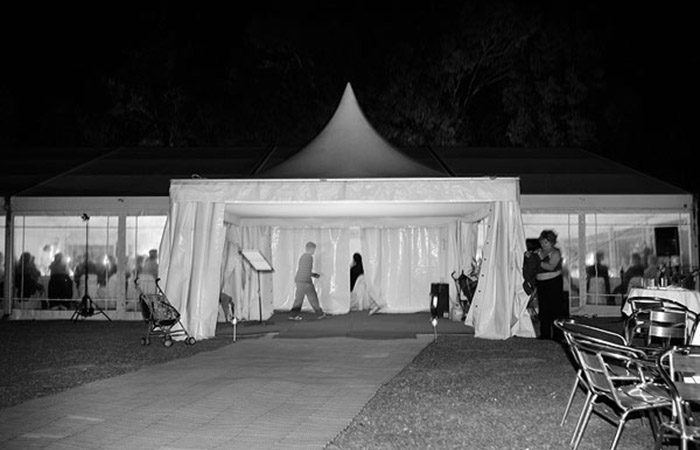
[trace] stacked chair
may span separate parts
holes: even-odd
[[[691,342],[698,323],[698,315],[683,305],[671,300],[655,297],[632,297],[628,299],[632,312],[625,322],[625,338],[630,345],[641,349],[651,356],[658,356],[673,345],[684,346]]]
[[[577,389],[582,388],[586,394],[586,399],[573,433],[570,444],[573,449],[577,449],[583,437],[593,412],[618,426],[610,448],[615,449],[622,433],[625,424],[632,415],[647,415],[653,425],[658,422],[662,411],[671,409],[673,404],[671,396],[664,384],[660,382],[656,364],[643,350],[630,346],[624,336],[605,330],[567,319],[555,321],[555,325],[562,331],[578,369],[574,385],[562,419],[563,425],[569,412],[573,398]]]

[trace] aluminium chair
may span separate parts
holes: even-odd
[[[641,297],[628,297],[627,300],[631,309],[631,314],[625,320],[624,328],[625,336],[628,342],[632,342],[634,338],[640,335],[645,336],[648,326],[649,312],[654,309],[663,307],[663,299],[656,297],[650,297],[645,296]]]
[[[654,449],[661,449],[665,441],[672,438],[680,439],[680,445],[683,450],[687,449],[689,443],[700,444],[700,417],[696,417],[700,402],[700,355],[688,348],[673,348],[663,353],[658,360],[659,371],[667,385],[673,401],[671,413],[667,420],[661,422]]]
[[[664,386],[651,381],[654,377],[648,373],[651,364],[638,349],[607,344],[572,335],[572,348],[580,362],[585,379],[590,390],[572,437],[571,444],[573,450],[577,449],[584,435],[593,412],[617,426],[611,445],[611,450],[616,448],[625,425],[632,415],[649,415],[653,425],[651,415],[665,408],[670,408],[672,403],[670,395]],[[625,371],[627,376],[622,379],[614,374],[619,371]]]
[[[586,382],[580,362],[577,359],[576,353],[572,351],[572,336],[608,344],[626,347],[628,344],[625,338],[621,335],[614,332],[590,325],[578,322],[572,319],[560,319],[555,321],[555,326],[561,330],[569,347],[570,353],[577,367],[577,371],[571,391],[563,414],[559,425],[563,427],[569,413],[576,393],[579,388],[583,389],[588,396],[590,390]],[[619,377],[627,376],[625,372],[615,374]]]

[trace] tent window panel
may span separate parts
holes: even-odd
[[[138,293],[133,283],[135,275],[139,274],[139,287],[146,293],[156,293],[155,281],[157,277],[158,257],[158,250],[168,216],[126,216],[126,255],[127,259],[126,288],[126,311],[136,311],[140,310],[138,302]]]
[[[565,296],[568,296],[570,309],[581,306],[580,290],[579,286],[581,275],[579,259],[579,227],[577,214],[546,214],[522,213],[525,234],[526,238],[537,239],[544,228],[554,230],[558,237],[557,247],[562,251]]]
[[[18,299],[16,307],[23,309],[70,309],[74,307],[72,300],[80,299],[85,292],[86,243],[88,255],[87,261],[88,293],[93,300],[99,300],[99,306],[105,309],[116,309],[116,301],[110,299],[106,289],[109,278],[116,273],[116,247],[118,219],[113,216],[93,216],[86,222],[79,217],[31,216],[16,216],[14,220],[14,296]]]
[[[616,304],[620,304],[622,298],[630,288],[628,280],[638,269],[632,266],[639,265],[646,270],[656,257],[659,265],[673,268],[681,276],[692,271],[692,256],[690,246],[690,215],[685,213],[679,214],[649,214],[586,214],[586,265],[592,267],[595,259],[596,252],[602,252],[605,256],[605,263],[609,268],[612,292],[618,295]],[[671,243],[667,237],[666,231],[674,231]]]

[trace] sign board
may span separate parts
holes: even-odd
[[[240,251],[242,255],[253,268],[255,270],[258,272],[270,272],[274,271],[274,270],[269,262],[259,250],[248,249],[244,249]]]

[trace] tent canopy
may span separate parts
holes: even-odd
[[[378,134],[366,119],[359,106],[352,88],[348,82],[341,100],[332,118],[323,130],[304,148],[283,162],[260,174],[260,178],[335,178],[358,177],[366,178],[377,177],[439,177],[445,174],[415,161],[392,146]]]

